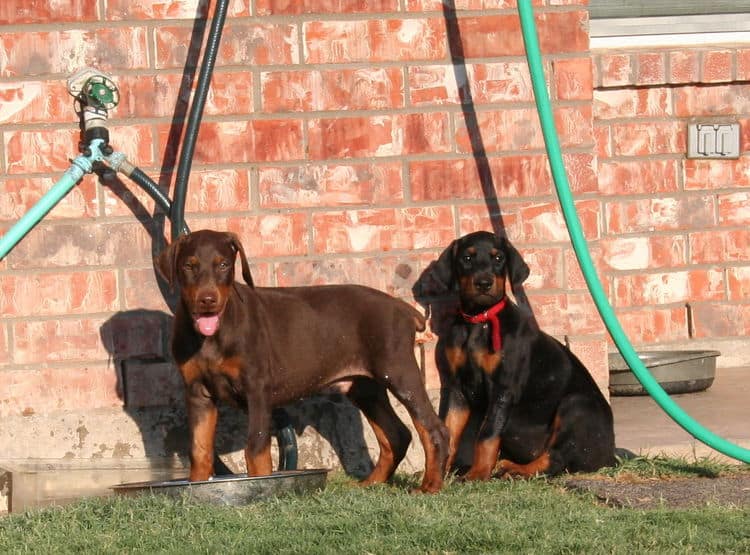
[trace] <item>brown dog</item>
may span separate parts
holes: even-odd
[[[412,435],[396,415],[388,399],[388,390],[404,405],[413,420],[425,452],[426,469],[420,490],[433,493],[441,489],[448,452],[447,432],[429,401],[413,351],[416,330],[425,328],[425,318],[413,307],[384,293],[363,286],[347,285],[283,288],[254,288],[243,246],[234,234],[204,230],[180,237],[165,250],[156,262],[167,283],[180,285],[180,299],[175,316],[172,352],[186,385],[189,426],[191,431],[190,481],[207,480],[213,473],[213,454],[218,401],[228,401],[248,408],[248,438],[245,454],[248,476],[271,474],[271,409],[330,388],[345,394],[363,412],[373,428],[380,448],[379,460],[364,484],[388,481],[405,455]],[[235,260],[239,253],[245,285],[234,281]]]
[[[593,471],[616,463],[612,410],[587,369],[568,348],[539,329],[528,308],[515,305],[506,295],[506,280],[516,292],[529,274],[529,269],[519,253],[506,238],[482,230],[455,240],[424,273],[414,288],[417,298],[443,293],[454,296],[459,308],[441,327],[436,355],[443,385],[441,412],[450,433],[450,454],[448,466],[452,466],[460,439],[472,415],[478,416],[481,422],[474,446],[473,462],[463,478],[470,480],[488,479],[493,473],[521,476],[540,474],[554,475],[562,472]]]

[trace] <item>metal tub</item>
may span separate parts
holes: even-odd
[[[245,474],[218,476],[206,481],[191,482],[186,479],[121,484],[113,487],[114,493],[122,495],[160,494],[180,498],[185,497],[204,502],[225,505],[245,505],[260,499],[290,494],[307,494],[325,489],[328,470],[320,469],[311,470],[298,470],[278,471],[266,476],[249,477]]]
[[[690,393],[704,390],[710,387],[714,381],[716,366],[716,360],[721,352],[713,350],[679,350],[675,351],[644,351],[638,353],[639,358],[667,393],[671,394]],[[610,380],[609,389],[611,395],[618,396],[643,395],[647,393],[624,360],[620,353],[609,353],[609,376]]]

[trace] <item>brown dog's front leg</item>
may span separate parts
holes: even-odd
[[[189,386],[187,397],[188,420],[191,434],[190,469],[189,481],[206,481],[214,474],[213,462],[214,444],[218,412],[216,405],[203,386],[197,383]]]
[[[273,470],[271,451],[271,408],[255,395],[253,399],[248,399],[248,440],[245,452],[245,457],[248,476],[263,476],[271,474]]]

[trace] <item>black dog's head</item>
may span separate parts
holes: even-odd
[[[464,236],[454,241],[443,252],[436,261],[431,264],[414,287],[414,293],[417,300],[452,292],[457,292],[462,309],[466,311],[483,310],[497,303],[505,296],[506,280],[510,281],[512,290],[516,292],[529,275],[530,271],[520,254],[507,239],[485,231],[479,231]]]
[[[234,281],[236,256],[240,256],[243,278],[248,285],[253,288],[253,284],[244,250],[236,234],[209,230],[201,230],[180,237],[166,248],[156,260],[156,266],[162,276],[171,287],[179,285],[182,302],[192,317],[196,331],[205,336],[213,335],[217,331]]]

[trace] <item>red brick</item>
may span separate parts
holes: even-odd
[[[524,54],[519,18],[515,15],[496,15],[476,17],[461,17],[458,22],[463,40],[463,54],[468,58],[477,58],[503,56],[519,56]],[[588,50],[588,35],[586,31],[587,12],[583,11],[559,12],[539,13],[536,17],[540,47],[543,52],[568,53],[573,52],[583,52]],[[470,41],[465,39],[471,37]]]
[[[442,18],[400,20],[396,19],[381,19],[350,21],[316,21],[306,22],[303,26],[305,53],[305,63],[311,64],[322,63],[380,62],[434,60],[444,59],[447,54],[445,25]]]
[[[588,285],[580,269],[580,264],[576,255],[572,247],[564,249],[565,288],[572,290],[588,290]],[[606,265],[602,261],[602,250],[600,246],[600,242],[589,242],[587,246],[601,285],[606,295],[609,296],[609,282],[601,269]]]
[[[689,234],[690,264],[701,264],[714,263],[719,264],[733,262],[747,262],[750,258],[750,230],[719,230],[713,229],[709,231],[697,231]]]
[[[570,337],[569,344],[571,350],[589,371],[605,397],[609,397],[608,387],[609,383],[608,348],[605,338],[596,338]]]
[[[467,64],[466,69],[468,81],[471,87],[471,98],[474,103],[479,104],[503,102],[533,102],[533,93],[527,67],[524,62],[499,62],[483,64]],[[457,104],[461,102],[457,85],[454,67],[449,65],[409,66],[409,80],[410,98],[413,105],[424,105]]]
[[[742,302],[749,298],[750,298],[750,267],[747,266],[743,267],[733,267],[727,269],[727,280],[728,296],[729,300]]]
[[[592,109],[588,104],[575,107],[560,107],[556,109],[554,113],[556,126],[560,142],[563,147],[570,146],[590,145],[594,142],[593,135]]]
[[[0,124],[29,123],[59,123],[63,122],[70,123],[76,121],[77,117],[73,108],[65,83],[60,81],[35,81],[31,82],[0,83]]]
[[[104,322],[100,317],[91,319],[64,319],[24,322],[17,322],[12,325],[13,343],[14,341],[13,361],[18,364],[30,364],[44,362],[55,362],[100,360],[107,359],[108,355],[99,336],[99,330]]]
[[[266,72],[261,74],[261,94],[263,111],[268,112],[301,111],[307,112],[318,111],[392,109],[404,106],[404,88],[402,71],[397,68],[374,68],[345,69],[321,71],[315,70]]]
[[[742,84],[731,84],[729,85],[695,86],[675,88],[674,93],[675,115],[679,117],[689,117],[744,114],[750,113],[750,86]]]
[[[606,203],[605,208],[608,225],[608,232],[615,234],[625,233],[691,229],[703,227],[713,227],[715,223],[713,198],[709,196],[695,197],[672,197],[660,196],[656,198],[640,199]]]
[[[459,204],[457,208],[458,212],[459,235],[463,235],[477,230],[499,231],[499,228],[504,227],[508,236],[514,243],[518,247],[524,240],[520,235],[520,216],[518,207],[509,207],[507,203],[503,203],[503,213],[499,214],[494,211],[488,213],[488,206],[484,204],[465,205]]]
[[[169,311],[168,306],[159,287],[156,270],[152,265],[147,268],[134,268],[128,267],[123,270],[123,285],[124,295],[123,308],[127,310],[150,311]],[[138,352],[129,354],[141,356],[147,354],[153,354],[150,352],[144,353]]]
[[[570,241],[566,225],[559,207],[556,203],[549,204],[545,203],[521,204],[518,213],[518,220],[520,224],[520,232],[518,236],[523,242],[535,242],[546,241],[565,242]],[[575,207],[585,236],[590,240],[598,239],[599,233],[600,205],[598,201],[584,200],[576,203]]]
[[[449,200],[458,198],[465,199],[474,199],[482,194],[481,184],[477,164],[474,159],[461,159],[457,160],[436,160],[411,162],[409,168],[409,182],[411,186],[413,200],[418,201]],[[538,155],[492,158],[488,161],[491,171],[493,184],[498,198],[546,195],[551,193],[551,181],[546,157]]]
[[[648,194],[673,192],[678,190],[678,182],[677,175],[679,163],[675,160],[604,161],[599,162],[599,188],[601,193],[607,195],[638,194]]]
[[[44,316],[80,314],[112,311],[116,309],[118,298],[116,272],[109,270],[103,271],[62,273],[46,273],[34,275],[5,275],[0,278],[0,316]]]
[[[643,88],[639,89],[632,89],[594,90],[594,120],[602,120],[622,118],[659,117],[672,117],[672,90],[667,88]]]
[[[635,123],[611,124],[612,140],[615,156],[646,156],[656,154],[684,153],[686,149],[686,127],[682,121],[653,122]]]
[[[624,237],[608,238],[601,241],[602,261],[608,268],[621,271],[644,270],[684,266],[687,262],[686,241],[684,237],[680,235],[670,236],[651,235],[639,237]]]
[[[236,233],[240,237],[248,257],[259,257],[301,255],[308,253],[308,231],[309,227],[306,214],[301,213],[275,213],[256,216],[246,216],[227,219],[227,230]]]
[[[6,54],[0,60],[0,75],[5,77],[20,76],[27,78],[31,76],[53,74],[65,74],[65,78],[85,65],[93,65],[102,71],[147,69],[149,65],[146,28],[141,27],[118,27],[90,30],[40,31],[7,32],[0,35],[0,50]]]
[[[717,196],[718,205],[719,223],[722,225],[745,225],[750,224],[750,192],[738,192],[729,194],[721,194]]]
[[[634,84],[635,80],[632,54],[622,53],[613,53],[611,54],[603,54],[600,56],[601,70],[601,85],[604,87],[610,87],[630,85]]]
[[[79,154],[78,147],[80,133],[74,129],[58,130],[40,130],[31,131],[13,131],[5,133],[5,156],[8,172],[12,174],[24,173],[63,172],[70,166],[70,160]],[[153,164],[151,126],[132,125],[127,127],[117,126],[110,126],[111,143],[116,150],[124,152],[133,163],[147,165]]]
[[[666,66],[664,54],[659,52],[653,53],[648,52],[644,53],[636,53],[637,68],[636,73],[635,84],[640,85],[649,85],[666,83]]]
[[[722,270],[717,269],[699,270],[695,270],[660,273],[640,274],[618,276],[614,276],[614,304],[619,307],[626,306],[644,306],[670,304],[688,301],[698,298],[704,300],[720,300],[724,298],[725,281]]]
[[[114,407],[122,405],[117,393],[117,377],[111,363],[89,363],[84,365],[72,367],[43,367],[32,370],[7,369],[3,373],[3,378],[0,382],[0,415],[5,416],[48,414],[60,411],[82,410]]]
[[[552,64],[557,98],[565,100],[590,100],[593,96],[593,79],[592,66],[590,57],[576,58],[555,60]]]
[[[314,159],[392,156],[410,154],[440,153],[449,151],[448,137],[449,125],[447,113],[417,113],[415,114],[404,114],[312,120],[309,125],[309,156]]]
[[[395,12],[399,11],[399,0],[322,0],[256,0],[256,14],[263,16],[275,15],[326,14],[368,13]]]
[[[516,0],[458,0],[451,3],[456,10],[482,10],[497,9],[516,8]],[[442,0],[406,0],[406,7],[408,11],[414,11],[418,12],[429,11],[439,11],[443,8],[444,4]],[[533,0],[532,5],[540,7],[544,4],[544,0]]]
[[[413,295],[411,289],[420,274],[436,256],[426,253],[422,254],[407,253],[400,255],[381,256],[379,253],[372,256],[360,256],[340,258],[307,258],[303,261],[285,262],[278,263],[276,274],[278,285],[283,287],[345,283],[352,283],[366,285],[386,292],[413,304]]]
[[[126,223],[103,223],[95,220],[84,223],[77,222],[72,224],[57,222],[51,224],[43,223],[16,246],[9,264],[12,269],[51,268],[80,268],[86,266],[128,265],[150,261],[152,239],[142,224],[134,220]]]
[[[594,304],[589,295],[585,294],[543,294],[533,292],[529,295],[529,299],[540,327],[546,332],[556,337],[562,342],[565,335],[577,334],[582,335],[602,332],[603,326]]]
[[[678,308],[649,308],[638,310],[617,311],[617,316],[628,338],[635,344],[649,344],[687,339],[688,335],[686,310],[683,306]]]
[[[70,165],[69,159],[75,157],[78,153],[79,131],[71,129],[66,130],[8,131],[4,133],[5,160],[7,172],[11,174],[51,172],[64,172]]]
[[[186,211],[202,213],[229,211],[245,211],[250,209],[250,189],[248,172],[244,170],[236,170],[202,169],[191,173],[187,188]]]
[[[244,23],[229,21],[224,28],[216,65],[221,66],[227,65],[249,67],[261,65],[299,64],[298,53],[298,40],[297,29],[295,25],[279,23]],[[190,43],[191,28],[162,26],[156,29],[156,56],[155,65],[156,69],[173,68],[181,68],[185,65],[186,45]]]
[[[10,360],[8,337],[7,329],[4,325],[0,330],[0,366],[7,364]]]
[[[530,276],[523,285],[529,290],[564,289],[564,282],[563,253],[561,248],[525,248],[520,250],[525,261],[531,270]]]
[[[290,120],[258,120],[249,121],[203,122],[200,128],[193,163],[215,164],[220,163],[230,164],[266,161],[281,161],[302,159],[304,155],[302,144],[302,130],[300,121]],[[170,129],[167,125],[159,126],[159,145],[166,145]]]
[[[258,182],[261,207],[268,208],[314,206],[340,206],[364,204],[371,205],[401,203],[403,199],[402,168],[400,164],[388,163],[384,164],[370,164],[282,167],[260,168]]]
[[[38,202],[40,198],[50,190],[57,181],[56,178],[37,177],[32,179],[19,178],[0,180],[0,220],[17,220],[26,213]],[[45,217],[45,221],[63,218],[89,218],[97,215],[96,180],[90,176],[85,178],[64,197]]]
[[[668,54],[668,61],[670,69],[669,78],[669,83],[692,83],[700,81],[700,51],[682,50],[680,51],[673,51]]]
[[[701,81],[710,83],[719,82],[726,82],[732,80],[732,73],[733,51],[729,50],[703,51],[702,70],[702,76]]]
[[[208,14],[204,3],[155,0],[146,0],[136,3],[125,0],[107,0],[105,16],[107,20],[123,21],[134,20],[158,20],[181,19],[193,19],[197,17],[205,18]],[[237,15],[234,10],[229,10],[229,15]],[[240,2],[230,2],[233,7]]]
[[[613,154],[612,133],[610,125],[596,125],[596,120],[593,131],[596,148],[596,155],[600,158],[607,158],[612,156]]]
[[[500,152],[522,150],[540,149],[544,147],[544,143],[538,118],[535,110],[531,108],[485,111],[477,113],[477,125],[480,131],[483,145],[487,152]],[[457,122],[456,141],[460,152],[469,153],[473,151],[471,136],[466,127],[466,123],[462,117]]]
[[[750,305],[745,304],[739,305],[730,305],[717,303],[701,302],[692,305],[695,338],[718,337],[747,337],[750,333]]]
[[[739,81],[746,81],[750,80],[750,49],[740,49],[736,51],[737,74],[736,79]]]
[[[684,160],[684,186],[686,190],[707,190],[750,186],[750,158],[742,157],[737,160],[720,161],[716,160]]]
[[[26,0],[4,0],[0,5],[0,24],[8,25],[56,22],[73,22],[96,21],[98,17],[97,0],[63,0],[55,3],[47,2],[30,2]]]
[[[318,213],[313,214],[312,219],[313,239],[315,252],[323,253],[386,251],[397,249],[417,249],[445,247],[454,237],[454,223],[451,208],[447,207],[365,210]]]

